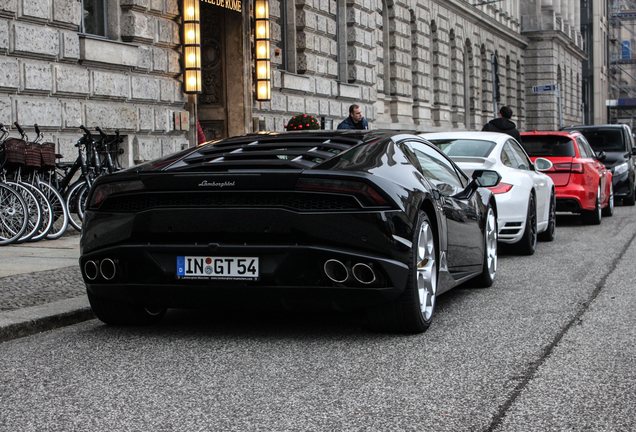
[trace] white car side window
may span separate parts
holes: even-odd
[[[514,141],[510,141],[508,142],[515,153],[517,160],[519,163],[518,168],[524,170],[529,170],[531,165],[531,161],[523,150],[519,145],[519,144]]]
[[[503,147],[501,154],[501,160],[504,165],[514,168],[518,168],[518,163],[516,159],[513,151],[510,146],[510,142],[506,142]]]

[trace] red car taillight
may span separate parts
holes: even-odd
[[[496,186],[487,188],[490,190],[495,194],[500,194],[505,193],[511,190],[513,186],[513,185],[508,184],[504,183],[500,183]]]
[[[580,173],[580,174],[584,173],[584,164],[580,163],[572,163],[571,172],[576,173]]]
[[[354,181],[342,180],[335,180],[311,178],[299,179],[296,185],[296,189],[311,191],[327,192],[349,194],[357,197],[366,205],[387,206],[388,202],[375,190],[366,184]]]
[[[568,163],[554,163],[553,168],[554,172],[565,172],[580,173],[580,174],[584,173],[584,165],[581,163],[572,163],[566,162]]]

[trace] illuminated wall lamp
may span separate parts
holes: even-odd
[[[201,64],[200,33],[199,0],[184,0],[184,58],[185,70],[184,79],[185,93],[201,93]]]
[[[255,21],[255,36],[256,80],[256,101],[267,101],[271,100],[271,84],[270,61],[270,33],[269,4],[269,0],[255,0],[255,7],[254,11]]]

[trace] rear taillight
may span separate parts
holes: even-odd
[[[568,163],[557,163],[553,164],[553,168],[554,172],[561,172],[584,173],[584,165],[581,163],[572,163],[566,162]]]
[[[94,208],[99,207],[109,196],[122,193],[139,191],[146,189],[141,180],[134,180],[132,181],[122,182],[118,182],[102,184],[96,187],[91,196],[89,207]]]
[[[387,206],[388,202],[375,190],[367,184],[355,181],[309,178],[299,179],[296,185],[297,190],[337,193],[352,195],[358,198],[364,205],[379,206]]]
[[[571,172],[583,174],[584,172],[584,164],[580,163],[572,163]]]
[[[513,185],[508,184],[504,183],[500,183],[496,186],[487,188],[490,190],[495,194],[500,194],[505,193],[511,190],[513,186]]]

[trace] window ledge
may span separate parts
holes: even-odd
[[[138,46],[133,44],[110,40],[99,36],[84,34],[79,34],[80,46],[80,61],[84,62],[106,64],[121,67],[136,67],[138,64]]]

